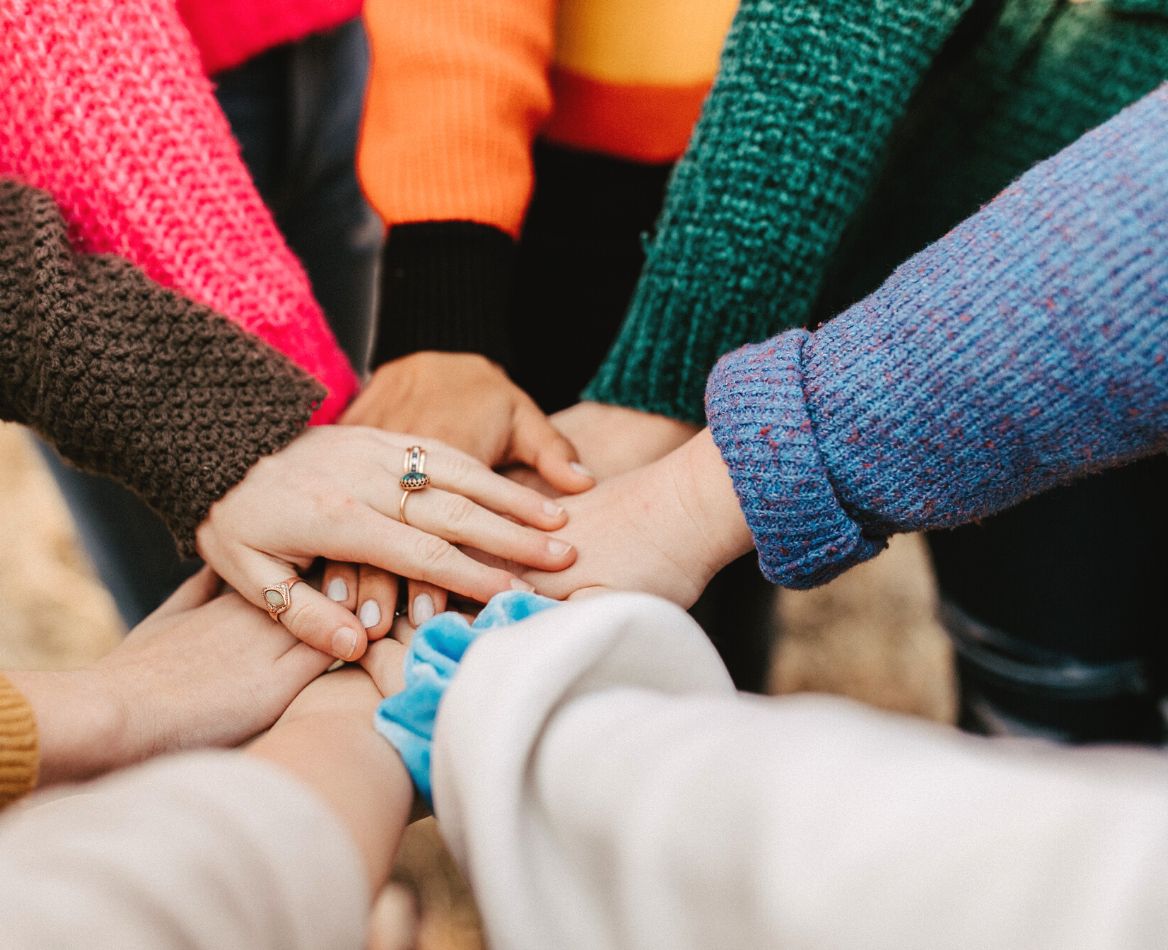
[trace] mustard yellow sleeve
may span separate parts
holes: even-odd
[[[36,722],[33,712],[25,697],[0,673],[0,809],[27,793],[36,785],[39,762],[39,752]]]

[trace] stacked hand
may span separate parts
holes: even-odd
[[[569,522],[559,534],[579,551],[575,564],[558,574],[528,570],[523,576],[542,594],[561,599],[602,589],[636,590],[657,594],[685,607],[693,604],[713,576],[722,568],[751,549],[752,540],[727,471],[708,430],[704,431],[660,460],[606,480],[584,495],[560,499],[569,512]]]
[[[90,668],[66,671],[25,671],[6,674],[35,709],[41,748],[41,784],[87,777],[135,762],[152,755],[202,746],[233,746],[269,727],[300,691],[329,665],[330,657],[304,644],[235,594],[219,595],[220,580],[206,568],[187,581],[163,605],[140,624],[113,651]]]
[[[549,596],[563,597],[590,586],[648,590],[687,605],[695,600],[713,574],[750,545],[722,460],[707,436],[701,452],[680,449],[696,434],[698,427],[660,415],[597,403],[583,402],[547,418],[499,367],[474,354],[417,353],[381,367],[344,420],[438,437],[492,467],[506,467],[509,478],[558,499],[571,519],[556,535],[572,542],[579,557],[572,567],[551,572],[538,565],[507,564]],[[370,589],[396,595],[396,579],[363,566],[332,564],[326,570],[326,591],[354,610]],[[446,607],[446,591],[434,585],[412,579],[408,599],[410,619],[416,626]],[[475,558],[499,567],[507,562],[473,543]],[[598,484],[581,476],[582,469],[603,480]],[[711,494],[720,501],[712,506],[702,500]],[[702,465],[700,474],[689,470],[696,461]],[[725,521],[711,525],[708,514]]]
[[[361,656],[368,638],[384,635],[392,620],[397,590],[385,572],[426,581],[482,602],[500,591],[528,586],[513,573],[469,558],[456,545],[467,545],[508,561],[553,572],[569,565],[575,556],[570,546],[543,532],[561,528],[566,517],[562,507],[536,492],[508,480],[463,453],[423,439],[428,454],[426,470],[433,485],[411,495],[407,511],[408,524],[400,523],[403,458],[416,437],[349,426],[310,429],[281,451],[258,462],[239,483],[212,507],[196,536],[199,553],[226,582],[258,607],[265,607],[263,589],[296,575],[318,557],[381,568],[381,572],[334,573],[327,580],[348,576],[345,597],[330,598],[301,583],[290,590],[290,606],[279,618],[298,639],[347,661]],[[353,609],[363,610],[370,630],[352,614]]]

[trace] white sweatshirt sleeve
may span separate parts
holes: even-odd
[[[1168,946],[1168,759],[1153,751],[1086,751],[984,740],[829,697],[758,698],[738,695],[700,629],[681,610],[644,595],[616,594],[550,610],[511,628],[488,633],[472,646],[439,711],[433,754],[435,806],[445,837],[472,880],[492,946],[514,950],[813,948],[844,950],[1107,948],[1126,950]]]
[[[345,828],[309,790],[274,766],[235,752],[206,752],[172,757],[122,772],[61,797],[28,801],[0,820],[0,945],[17,949],[84,947],[154,950],[213,948],[220,950],[359,950],[363,945],[368,908],[366,874]]]

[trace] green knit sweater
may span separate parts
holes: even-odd
[[[1038,160],[1053,153],[1168,78],[1168,0],[872,0],[743,0],[723,54],[722,67],[687,153],[676,169],[643,274],[621,332],[585,397],[702,423],[705,378],[720,354],[836,311],[878,284],[891,267],[938,236]]]

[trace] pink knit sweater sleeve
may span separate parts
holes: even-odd
[[[49,192],[60,205],[79,251],[114,253],[133,262],[155,280],[209,306],[277,348],[325,384],[330,393],[313,421],[335,419],[355,390],[356,378],[327,325],[304,271],[283,240],[252,183],[190,37],[169,0],[0,0],[0,172]]]

